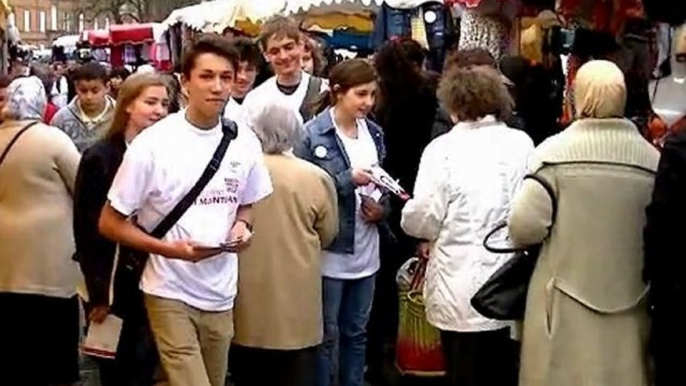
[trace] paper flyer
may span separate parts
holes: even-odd
[[[110,314],[101,324],[91,323],[84,343],[82,347],[83,354],[102,358],[111,359],[115,358],[123,324],[123,320],[115,315]]]

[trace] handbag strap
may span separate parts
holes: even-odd
[[[521,252],[529,249],[528,247],[524,248],[505,248],[493,247],[489,245],[489,240],[498,232],[508,227],[507,222],[502,222],[487,234],[483,241],[483,245],[486,250],[492,253],[505,254]],[[554,222],[557,215],[558,205],[554,189],[546,180],[535,174],[529,174],[523,178],[526,179],[531,179],[536,181],[545,189],[551,200],[552,212],[552,220]]]
[[[236,123],[227,119],[222,119],[222,126],[223,136],[212,158],[199,179],[191,189],[175,206],[171,211],[154,229],[150,234],[156,238],[162,238],[178,221],[190,207],[213,177],[220,167],[221,163],[232,140],[236,138],[238,129]]]
[[[0,164],[1,166],[3,162],[7,156],[12,147],[13,147],[19,138],[29,129],[39,123],[39,121],[35,121],[28,124],[24,127],[18,132],[15,135],[10,141],[0,157]]]
[[[415,267],[410,286],[410,291],[421,290],[425,277],[428,260],[423,258],[419,258]]]

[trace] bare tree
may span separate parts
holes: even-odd
[[[77,8],[76,14],[84,14],[86,20],[91,20],[101,17],[107,17],[114,23],[122,23],[122,16],[127,14],[135,16],[140,22],[147,22],[160,21],[167,17],[172,11],[186,6],[198,3],[198,0],[83,0]]]
[[[147,3],[146,14],[150,19],[152,21],[161,21],[167,17],[172,11],[201,2],[197,0],[139,0]],[[256,2],[260,0],[252,0]]]

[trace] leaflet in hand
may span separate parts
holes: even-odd
[[[238,240],[230,242],[222,243],[218,245],[205,245],[195,246],[194,249],[205,252],[218,252],[216,253],[224,252],[235,253],[237,252],[237,248],[239,241]]]
[[[410,196],[400,185],[397,181],[392,178],[385,170],[378,166],[374,166],[371,170],[372,181],[378,186],[389,191],[399,197],[403,200],[409,200]]]
[[[111,359],[115,359],[122,328],[123,320],[114,315],[110,314],[106,318],[102,323],[91,323],[84,343],[82,347],[82,352],[86,355],[102,358]]]

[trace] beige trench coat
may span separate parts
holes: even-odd
[[[239,255],[238,293],[234,309],[235,331],[234,343],[247,347],[278,350],[296,350],[316,346],[321,342],[323,333],[321,275],[321,250],[332,242],[338,232],[337,196],[333,182],[323,170],[307,162],[288,155],[267,155],[264,160],[271,176],[274,192],[253,207],[254,235],[250,247]]]
[[[587,119],[576,123],[562,133],[548,140],[536,150],[531,170],[550,183],[556,192],[558,211],[552,227],[552,206],[548,195],[536,180],[526,180],[513,205],[510,221],[510,235],[517,245],[531,245],[545,240],[529,289],[524,324],[520,386],[647,386],[647,346],[648,318],[645,297],[647,289],[642,280],[643,259],[642,236],[645,220],[645,209],[650,201],[659,154],[651,145],[642,138],[634,125],[628,121],[616,119],[595,120]]]

